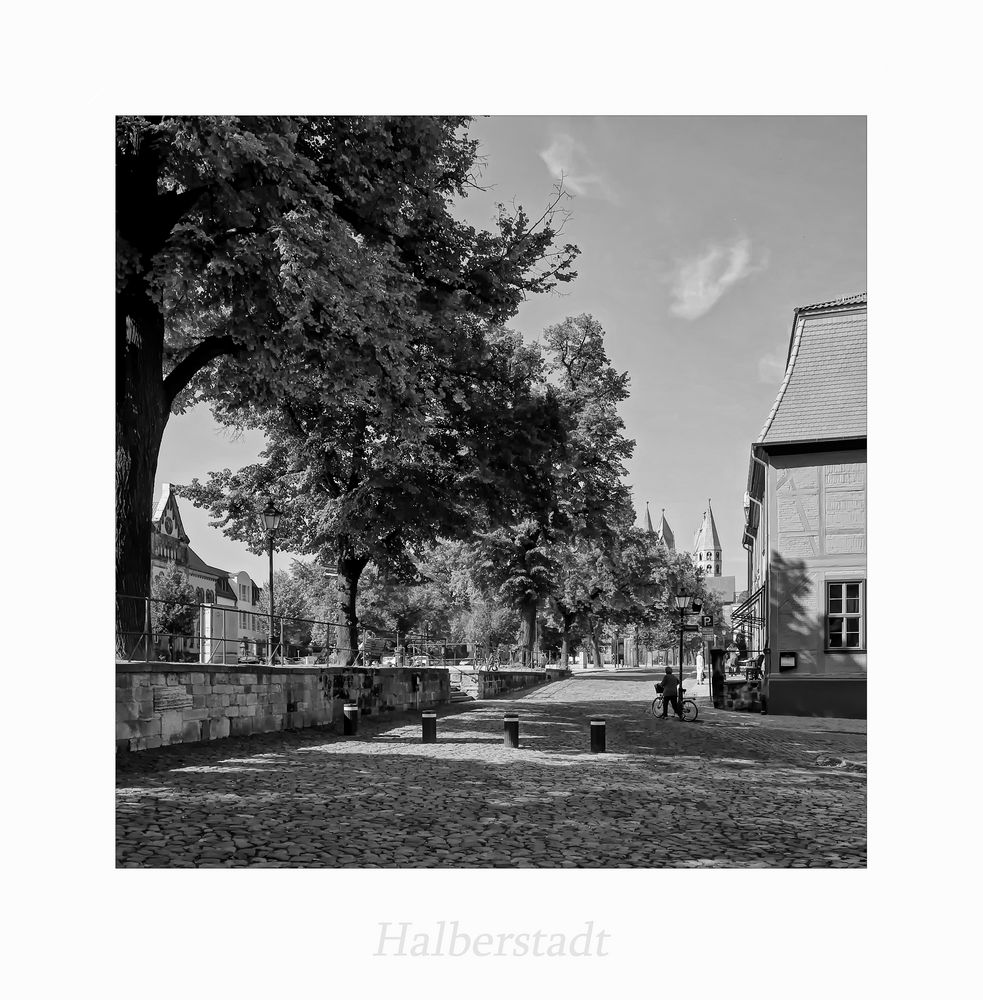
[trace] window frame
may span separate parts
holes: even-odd
[[[824,584],[825,590],[824,639],[825,654],[849,654],[866,653],[866,578],[836,578],[826,580]],[[859,622],[859,646],[831,646],[830,641],[830,618],[855,619]],[[846,612],[847,597],[845,588],[849,585],[859,585],[859,611],[855,613]],[[834,614],[830,612],[830,587],[842,587],[840,598],[844,610]]]

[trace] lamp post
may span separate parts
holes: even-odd
[[[274,592],[273,588],[274,576],[274,535],[279,523],[282,513],[270,499],[262,513],[264,524],[269,536],[269,602],[270,606],[269,625],[269,662],[272,666],[275,639],[274,628]]]
[[[689,594],[684,592],[675,595],[675,602],[680,614],[680,634],[679,657],[679,694],[677,697],[681,698],[682,694],[683,669],[685,622],[685,616],[693,601],[693,597]]]

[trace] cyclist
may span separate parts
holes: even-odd
[[[678,695],[679,680],[673,672],[672,668],[667,666],[662,681],[663,705],[662,718],[666,718],[668,713],[668,707],[671,704],[677,718],[682,718]]]

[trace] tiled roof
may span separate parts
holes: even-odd
[[[210,575],[216,578],[227,577],[227,571],[226,571],[207,565],[198,555],[189,545],[188,550],[188,567],[204,575]]]
[[[809,311],[863,304],[866,305],[867,299],[867,293],[863,292],[856,295],[844,297],[837,299],[811,305],[798,307],[797,312],[801,313]]]
[[[758,445],[866,437],[866,390],[867,368],[866,345],[866,296],[859,295],[796,309],[786,372],[775,402],[757,440]]]

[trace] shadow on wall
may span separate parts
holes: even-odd
[[[772,593],[777,616],[776,640],[779,646],[787,646],[799,651],[809,651],[817,648],[817,640],[821,640],[824,624],[819,612],[816,580],[804,561],[799,559],[788,559],[777,553],[773,553],[771,567]],[[779,649],[772,652],[777,656]],[[777,666],[777,659],[772,662]]]

